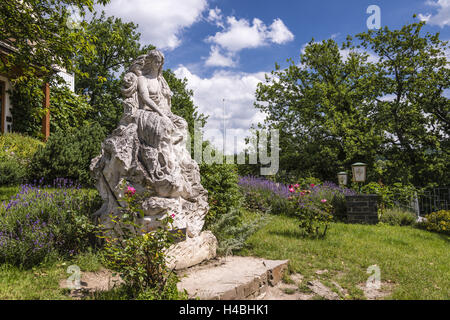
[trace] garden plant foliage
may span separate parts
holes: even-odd
[[[47,183],[59,177],[65,177],[79,182],[84,185],[91,186],[94,182],[91,176],[89,167],[92,159],[100,153],[101,148],[101,144],[105,137],[105,132],[103,128],[97,124],[88,124],[78,128],[73,128],[64,131],[60,130],[52,134],[45,146],[38,149],[33,158],[30,165],[29,176],[30,180],[43,178]]]
[[[156,230],[147,232],[139,225],[137,219],[144,217],[141,204],[147,193],[137,194],[135,188],[126,185],[125,197],[121,200],[124,204],[117,215],[110,215],[112,226],[99,226],[102,230],[99,237],[105,240],[103,251],[103,262],[106,267],[118,273],[123,281],[128,297],[134,299],[151,299],[178,298],[176,287],[177,278],[168,265],[168,249],[181,235],[171,231],[174,215],[169,213],[164,218],[160,220],[160,224]]]
[[[90,215],[99,208],[100,200],[97,191],[80,189],[80,186],[66,179],[56,179],[52,185],[45,186],[41,184],[35,185],[22,185],[19,193],[9,200],[0,204],[0,263],[6,263],[27,268],[32,267],[52,257],[59,256],[71,256],[84,251],[91,247],[95,246],[95,227]]]

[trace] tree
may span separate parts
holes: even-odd
[[[293,60],[289,60],[290,66],[282,71],[277,64],[270,77],[266,77],[266,82],[258,84],[255,107],[268,114],[266,121],[259,129],[278,129],[280,134],[280,169],[290,176],[282,179],[294,179],[298,176],[313,176],[323,179],[332,179],[341,167],[346,167],[357,159],[373,163],[380,141],[380,132],[372,121],[369,109],[367,85],[373,80],[373,65],[367,61],[368,55],[354,51],[350,53],[348,59],[344,60],[335,41],[331,39],[320,43],[311,41],[301,56],[301,64],[296,64]],[[369,91],[375,96],[375,91]]]
[[[381,124],[384,131],[384,157],[386,161],[386,171],[391,181],[396,176],[400,177],[402,182],[408,182],[423,186],[432,183],[440,183],[450,180],[450,100],[444,96],[444,91],[450,87],[450,73],[449,64],[444,51],[449,49],[448,42],[439,40],[439,33],[420,35],[425,22],[404,25],[400,30],[390,30],[386,27],[377,31],[372,30],[356,35],[364,48],[371,50],[379,57],[376,72],[376,85],[381,90],[374,106],[375,121]],[[381,99],[388,96],[391,99]]]
[[[14,80],[25,80],[32,77],[50,78],[54,72],[53,67],[57,66],[70,72],[75,70],[72,60],[77,53],[91,50],[89,39],[85,34],[83,29],[84,23],[81,23],[79,28],[75,28],[70,23],[70,6],[79,10],[81,17],[85,14],[86,9],[93,11],[93,0],[11,0],[0,2],[0,41],[9,44],[12,48],[10,53],[2,57],[0,64],[0,73],[6,73]],[[96,3],[105,4],[110,0],[97,0]]]
[[[84,94],[89,97],[89,102],[92,107],[92,111],[88,116],[88,118],[97,122],[104,127],[110,132],[116,127],[122,114],[122,103],[120,90],[123,73],[131,62],[140,55],[155,47],[150,45],[144,47],[140,43],[140,33],[137,32],[137,26],[132,22],[123,22],[120,18],[108,17],[107,18],[103,11],[100,17],[94,16],[86,27],[86,31],[92,39],[93,53],[91,57],[86,57],[83,53],[76,57],[77,66],[84,76],[76,77],[76,91]]]
[[[82,17],[87,10],[93,11],[94,0],[12,0],[0,2],[0,41],[10,48],[9,53],[5,52],[1,55],[0,64],[0,73],[7,74],[13,85],[11,96],[13,107],[12,111],[14,119],[13,130],[29,134],[36,137],[41,136],[40,128],[43,115],[47,112],[42,106],[43,95],[42,91],[43,83],[50,82],[52,89],[50,110],[52,114],[51,131],[60,128],[64,130],[72,126],[77,126],[82,123],[89,106],[84,99],[73,94],[66,89],[58,86],[63,81],[57,74],[57,69],[65,69],[69,72],[79,72],[72,60],[77,55],[83,55],[90,58],[92,50],[91,39],[85,32],[86,23],[80,20],[77,26],[70,23],[71,9],[77,9]],[[110,0],[98,0],[97,3],[105,4]]]
[[[258,86],[255,106],[268,114],[266,122],[260,125],[260,129],[276,128],[280,129],[280,169],[291,176],[305,176],[312,175],[322,179],[334,180],[337,171],[349,167],[353,161],[368,162],[371,181],[381,179],[388,183],[398,181],[422,186],[439,181],[449,181],[449,118],[450,114],[449,101],[443,94],[449,87],[449,71],[445,53],[448,43],[439,40],[439,34],[422,36],[420,32],[424,22],[407,25],[399,30],[390,31],[387,27],[376,31],[358,34],[356,45],[350,36],[340,49],[332,39],[320,43],[310,42],[301,56],[300,64],[291,63],[289,67],[283,70],[277,65],[271,76]],[[379,57],[374,61],[369,61],[369,50]],[[345,59],[343,53],[349,53]]]

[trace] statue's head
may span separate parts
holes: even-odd
[[[149,51],[145,57],[145,67],[148,68],[154,68],[158,71],[158,75],[161,75],[164,62],[164,56],[162,52],[156,49],[154,49]]]

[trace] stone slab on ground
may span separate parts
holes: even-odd
[[[187,291],[190,298],[198,298],[204,300],[225,300],[248,299],[254,299],[266,292],[268,287],[276,285],[282,278],[284,273],[287,269],[288,264],[288,260],[269,260],[252,257],[245,257],[233,256],[214,260],[179,272],[180,281],[178,284],[178,289]]]
[[[313,280],[308,282],[308,287],[316,294],[326,299],[327,300],[338,300],[340,299],[338,294],[337,294],[317,280]]]

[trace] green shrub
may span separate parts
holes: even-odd
[[[429,231],[432,231],[445,234],[450,236],[450,210],[441,210],[429,214],[424,217],[424,221],[420,222],[418,226]]]
[[[122,279],[130,297],[134,299],[139,298],[144,299],[161,297],[167,293],[169,280],[172,273],[168,266],[167,250],[175,241],[177,236],[171,232],[173,220],[173,216],[169,215],[160,220],[161,224],[156,230],[145,233],[137,220],[143,217],[141,201],[144,195],[135,194],[137,190],[128,186],[123,200],[126,204],[117,215],[110,215],[111,226],[103,227],[101,238],[106,240],[103,250],[103,262],[106,267],[118,273]]]
[[[300,230],[304,237],[319,238],[323,238],[325,237],[330,224],[333,219],[332,210],[332,206],[323,199],[326,202],[318,202],[313,199],[303,204],[299,204],[297,199],[293,197],[292,204],[296,213],[296,217],[298,218]]]
[[[168,278],[163,290],[161,292],[155,288],[151,288],[139,293],[136,298],[136,300],[188,300],[188,295],[186,291],[180,292],[177,287],[177,284],[179,281],[178,277],[174,274],[171,274]]]
[[[263,215],[259,218],[248,221],[244,221],[241,210],[235,208],[217,218],[214,222],[210,224],[209,228],[217,238],[218,244],[217,253],[220,255],[228,255],[233,253],[233,251],[242,249],[245,245],[246,240],[254,233],[258,230],[264,220]]]
[[[54,188],[44,188],[27,185],[23,185],[19,193],[9,201],[0,204],[0,263],[7,263],[28,268],[36,265],[48,258],[57,254],[61,256],[70,256],[85,250],[92,245],[95,238],[95,227],[90,218],[91,214],[100,207],[100,199],[96,191],[79,189],[66,180],[59,180]]]
[[[44,178],[45,182],[49,182],[61,177],[65,177],[81,183],[88,186],[93,185],[94,182],[90,174],[89,167],[92,159],[100,153],[101,147],[101,142],[105,139],[104,129],[97,124],[85,125],[79,128],[72,128],[65,131],[57,131],[51,135],[45,147],[41,148],[35,153],[30,165],[29,174],[30,180]]]
[[[188,300],[188,295],[186,291],[182,292],[178,291],[177,284],[179,280],[175,274],[172,274],[168,279],[164,290],[160,292],[153,288],[148,289],[144,291],[138,293],[137,295],[133,296],[134,293],[128,286],[124,285],[117,286],[110,290],[106,291],[95,291],[92,295],[87,297],[86,299],[93,300],[129,300],[134,298],[136,300]]]
[[[6,134],[0,135],[0,185],[16,185],[24,182],[26,178],[28,166],[34,154],[39,147],[45,144],[36,139],[19,134],[8,133]]]
[[[400,208],[389,208],[391,209],[387,209],[381,214],[380,221],[387,224],[395,226],[403,226],[414,225],[416,221],[416,215],[410,211],[406,211]]]
[[[242,197],[238,184],[238,177],[236,164],[203,164],[200,166],[201,174],[201,182],[203,186],[208,192],[208,198],[210,209],[205,219],[205,228],[206,228],[215,221],[228,212],[233,209],[240,209]]]
[[[26,169],[18,160],[13,158],[9,158],[0,162],[0,185],[15,185],[19,184],[23,182],[27,174]]]

